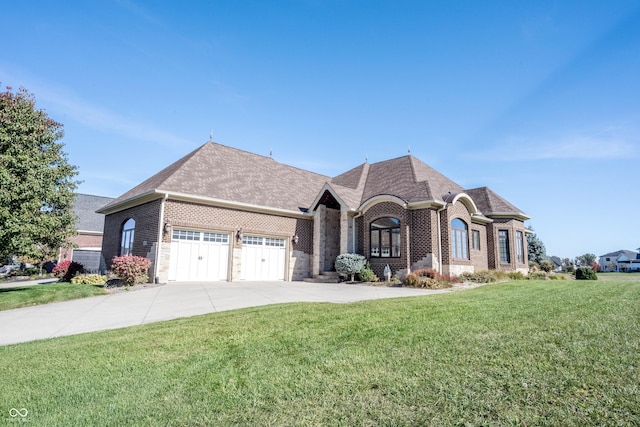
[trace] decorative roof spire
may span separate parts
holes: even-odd
[[[412,147],[408,146],[408,154],[411,154],[411,148]]]
[[[209,137],[209,142],[213,142],[213,130],[211,129]]]

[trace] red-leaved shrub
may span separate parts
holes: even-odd
[[[68,282],[74,277],[78,274],[84,272],[84,266],[78,262],[72,261],[63,261],[55,266],[52,272],[61,282]]]
[[[146,283],[148,280],[147,272],[152,262],[146,258],[132,255],[124,255],[126,256],[114,257],[113,259],[111,268],[114,273],[123,281],[126,286],[131,286],[137,283]]]

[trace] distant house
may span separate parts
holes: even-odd
[[[640,253],[628,250],[619,250],[600,256],[599,259],[599,263],[601,271],[606,272],[621,272],[640,271]]]
[[[365,255],[374,271],[381,278],[387,264],[394,274],[430,267],[448,275],[491,269],[528,272],[525,220],[530,218],[488,187],[465,189],[411,155],[371,164],[366,162],[333,178],[283,164],[272,159],[215,143],[208,142],[98,210],[105,215],[105,232],[102,247],[107,266],[115,255],[133,254],[151,259],[150,279],[161,282],[182,281],[300,280],[333,270],[336,256],[347,252]]]
[[[112,201],[112,198],[83,194],[77,194],[73,204],[73,210],[76,216],[76,227],[78,234],[69,240],[77,247],[73,248],[61,248],[59,256],[59,261],[75,261],[84,265],[86,271],[91,272],[105,271],[105,262],[101,255],[104,224],[104,215],[95,212]]]
[[[563,269],[563,263],[561,259],[559,257],[555,256],[551,256],[550,259],[551,263],[552,261],[554,265],[554,272],[561,272]]]

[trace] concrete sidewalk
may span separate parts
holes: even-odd
[[[4,345],[75,334],[124,327],[241,308],[292,302],[322,302],[345,303],[367,300],[425,295],[446,292],[420,289],[383,287],[361,285],[294,282],[218,282],[190,283],[173,283],[151,288],[4,311],[0,311],[0,345]]]

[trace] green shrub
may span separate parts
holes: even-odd
[[[577,269],[576,268],[575,274],[576,280],[598,280],[596,272],[590,268],[586,267],[581,267]]]
[[[568,280],[567,276],[563,274],[552,274],[548,276],[548,279],[553,280]]]
[[[511,272],[507,273],[509,279],[512,280],[521,280],[525,279],[525,276],[519,271],[515,271],[517,272]]]
[[[362,255],[350,253],[346,253],[337,256],[335,263],[335,268],[337,272],[343,274],[347,274],[351,276],[351,281],[353,282],[355,278],[355,274],[359,273],[365,267],[366,263],[366,258]]]
[[[545,272],[543,271],[540,271],[536,272],[531,272],[529,273],[527,278],[530,280],[546,280],[547,278],[547,276]]]
[[[100,285],[105,284],[108,279],[107,276],[103,276],[94,274],[90,275],[84,275],[76,276],[71,279],[71,283],[73,284],[96,285]]]
[[[126,286],[131,286],[137,283],[146,283],[148,280],[148,274],[147,272],[152,262],[146,258],[132,255],[125,255],[127,256],[114,257],[111,266],[113,272],[123,281]]]
[[[368,264],[357,273],[358,275],[359,280],[363,282],[376,282],[379,280],[378,278],[370,267],[371,266],[367,263]]]

